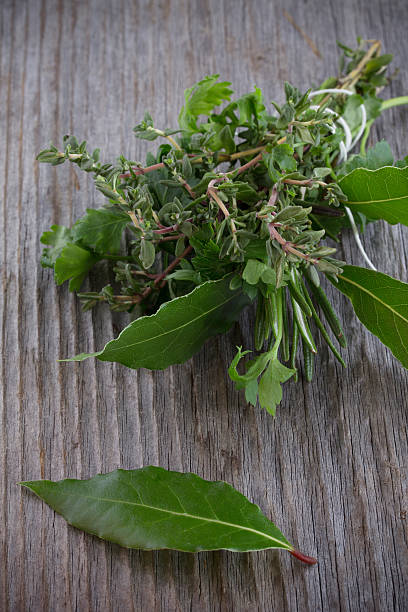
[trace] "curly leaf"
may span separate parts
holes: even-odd
[[[271,521],[264,516],[259,507],[224,481],[207,481],[192,473],[180,473],[153,466],[140,469],[130,470],[121,469],[86,480],[68,479],[56,482],[45,480],[23,482],[19,483],[32,491],[66,519],[68,523],[87,532],[125,547],[148,550],[173,549],[186,552],[195,552],[224,549],[239,552],[269,549],[284,549],[310,564],[317,563],[315,559],[299,554]]]
[[[76,291],[80,289],[82,283],[89,271],[99,259],[89,251],[74,244],[67,244],[62,250],[55,262],[54,270],[56,283],[59,285],[70,279],[69,288],[70,291]]]
[[[408,226],[408,167],[400,168],[387,166],[376,170],[357,168],[342,178],[339,183],[342,190],[348,199],[345,203],[351,210],[362,213],[371,219],[382,219],[392,224],[401,223]]]
[[[288,368],[280,363],[276,357],[271,360],[259,383],[259,398],[260,406],[266,409],[270,414],[275,415],[276,411],[276,406],[282,401],[282,389],[281,384],[287,381],[292,376],[296,374],[296,370]]]
[[[361,322],[388,347],[405,368],[408,368],[408,284],[395,279],[382,273],[355,266],[344,266],[342,274],[338,276],[338,282],[334,285],[350,299],[357,315]]]
[[[40,239],[41,242],[49,247],[42,250],[41,265],[44,267],[54,267],[56,260],[60,255],[62,250],[68,243],[72,242],[72,234],[71,230],[63,226],[56,225],[52,225],[49,231],[43,233]]]
[[[179,124],[182,130],[193,132],[199,131],[197,124],[197,118],[201,115],[210,115],[215,107],[225,100],[229,100],[233,91],[229,88],[230,82],[216,82],[220,75],[216,74],[204,78],[192,87],[185,91],[185,105],[181,110],[179,117]]]
[[[154,315],[142,317],[134,321],[123,330],[117,339],[111,341],[99,352],[88,354],[81,354],[64,361],[81,361],[89,357],[96,357],[101,360],[117,362],[134,369],[142,367],[154,370],[164,369],[173,364],[185,362],[197,351],[207,339],[213,335],[225,332],[238,317],[242,309],[249,304],[249,299],[240,289],[233,291],[229,288],[231,275],[221,280],[205,282],[188,294],[174,299],[162,305]]]
[[[93,249],[99,253],[116,253],[119,251],[121,238],[124,231],[130,220],[128,214],[120,210],[102,208],[100,209],[87,209],[86,214],[76,222],[73,228],[73,232],[75,240]]]

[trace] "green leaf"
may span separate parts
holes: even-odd
[[[388,347],[405,368],[408,368],[408,284],[402,282],[382,273],[354,266],[344,266],[342,274],[338,276],[338,282],[333,284],[350,299],[357,315],[361,322]]]
[[[78,355],[65,361],[81,361],[89,357],[96,357],[101,360],[117,362],[134,369],[142,367],[154,370],[164,369],[173,364],[185,362],[195,353],[209,337],[227,331],[231,325],[238,317],[242,309],[250,302],[240,289],[232,292],[229,288],[231,276],[217,281],[208,281],[184,296],[176,298],[162,305],[154,315],[142,317],[134,321],[123,330],[118,338],[107,343],[103,350],[95,353]]]
[[[289,172],[293,172],[297,169],[297,164],[295,158],[293,157],[294,151],[292,147],[287,144],[281,144],[274,147],[273,148],[270,155],[270,163],[273,162],[277,164],[282,171]]]
[[[371,219],[382,219],[392,224],[401,223],[408,226],[408,168],[384,167],[377,170],[356,169],[341,179],[339,183],[342,190],[346,195],[348,199],[345,203],[352,211],[361,212]]]
[[[137,138],[146,140],[153,141],[158,138],[159,135],[164,135],[160,130],[156,130],[153,125],[153,120],[150,114],[147,111],[144,116],[144,120],[133,128],[134,133]]]
[[[49,248],[43,249],[41,260],[41,265],[44,267],[54,267],[56,260],[65,246],[72,241],[72,235],[71,230],[63,226],[56,225],[52,225],[49,231],[43,233],[40,239],[41,243],[48,245]]]
[[[79,290],[86,275],[93,266],[99,259],[89,251],[74,244],[67,244],[62,250],[55,262],[54,270],[56,283],[59,285],[70,279],[69,288],[70,292]]]
[[[249,259],[243,271],[242,277],[248,284],[252,285],[256,285],[264,272],[269,269],[267,265],[257,260],[253,259]]]
[[[140,255],[140,259],[145,269],[149,269],[154,263],[156,254],[155,249],[153,243],[149,241],[142,238],[141,243]]]
[[[254,91],[242,96],[227,106],[222,112],[220,116],[223,117],[229,116],[235,124],[235,121],[238,126],[243,126],[254,127],[265,123],[267,119],[267,116],[265,112],[265,107],[261,90],[255,86]],[[233,112],[237,109],[239,116],[238,120]]]
[[[384,54],[382,56],[370,59],[367,63],[365,69],[365,73],[366,75],[371,73],[376,72],[391,62],[393,58],[393,54]]]
[[[197,125],[197,118],[201,115],[210,115],[215,107],[225,100],[230,100],[230,95],[234,92],[229,88],[230,82],[216,82],[220,75],[216,74],[211,76],[207,76],[192,87],[185,91],[185,105],[181,110],[179,117],[179,124],[182,130],[195,132],[199,131]]]
[[[351,156],[349,160],[346,163],[341,173],[346,174],[357,168],[366,168],[372,170],[376,170],[385,166],[392,166],[394,162],[393,154],[389,144],[384,139],[372,147],[368,149],[366,155],[359,155]]]
[[[195,235],[190,240],[190,245],[192,245],[196,254],[192,259],[192,263],[195,269],[200,273],[202,278],[206,280],[216,280],[220,279],[230,272],[232,267],[231,262],[227,259],[220,259],[220,248],[213,240],[209,239],[201,240]]]
[[[119,469],[107,474],[98,475],[88,480],[69,479],[53,482],[48,480],[30,481],[19,483],[32,491],[66,519],[68,523],[87,532],[125,547],[148,550],[173,549],[186,552],[195,552],[224,549],[239,552],[277,548],[294,552],[293,548],[275,525],[261,513],[261,509],[224,481],[211,482],[203,479],[195,474],[167,471],[161,467],[149,466],[140,469],[130,470]]]
[[[364,101],[362,97],[357,94],[348,97],[345,106],[343,116],[344,119],[347,123],[352,131],[358,127],[361,123],[361,111],[360,106]]]
[[[262,377],[259,383],[259,398],[260,406],[266,409],[270,414],[275,415],[276,411],[276,406],[282,401],[282,389],[281,384],[287,381],[290,377],[296,373],[296,370],[288,368],[280,363],[276,357],[271,360],[268,367]]]
[[[121,238],[124,231],[130,220],[129,216],[124,211],[102,208],[98,209],[87,209],[86,214],[76,222],[73,228],[73,234],[76,242],[80,242],[84,245],[93,249],[99,253],[116,253],[119,251]]]

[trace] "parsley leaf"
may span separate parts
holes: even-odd
[[[86,214],[76,222],[73,228],[73,234],[75,241],[93,249],[98,253],[117,253],[120,248],[120,243],[123,232],[130,221],[129,215],[119,209],[113,209],[101,208],[99,209],[87,209]]]
[[[79,290],[85,277],[93,266],[99,259],[99,258],[87,250],[75,244],[67,244],[62,250],[55,262],[54,270],[56,283],[59,285],[70,279],[69,288],[70,292]]]
[[[179,117],[179,124],[181,129],[190,132],[198,132],[197,120],[200,115],[210,115],[215,107],[225,100],[230,100],[230,95],[234,92],[229,88],[230,82],[217,82],[220,74],[215,74],[204,78],[195,85],[185,91],[185,105],[181,110]]]
[[[48,267],[53,268],[56,260],[59,256],[62,250],[68,243],[72,241],[72,231],[64,226],[52,225],[50,230],[43,233],[40,240],[42,244],[48,245],[49,248],[44,248],[41,258],[41,265],[44,267]]]

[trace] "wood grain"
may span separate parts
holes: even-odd
[[[247,406],[225,376],[236,344],[251,345],[252,317],[247,312],[227,337],[212,340],[188,363],[163,372],[133,371],[107,363],[57,364],[58,357],[99,349],[119,328],[122,320],[104,308],[85,314],[65,287],[55,288],[50,271],[40,268],[40,234],[53,223],[69,224],[100,199],[86,176],[76,175],[72,168],[55,169],[35,163],[36,152],[69,131],[101,148],[105,160],[122,153],[137,159],[145,150],[130,132],[147,108],[160,126],[174,125],[184,89],[206,74],[218,72],[242,94],[256,83],[269,99],[282,99],[282,81],[287,79],[304,89],[336,71],[336,38],[353,45],[357,35],[383,40],[386,50],[395,54],[400,71],[391,85],[391,95],[407,94],[408,6],[405,1],[261,0],[250,2],[243,0],[88,0],[1,0],[0,94],[2,203],[1,380],[0,445],[1,534],[0,609],[5,611],[104,610],[204,611],[408,610],[407,489],[407,373],[375,338],[366,333],[340,294],[333,297],[349,330],[348,370],[344,373],[322,346],[315,382],[288,385],[276,420]],[[226,479],[259,505],[300,549],[319,558],[319,565],[309,569],[283,553],[272,551],[252,554],[206,553],[194,556],[173,552],[137,552],[104,543],[69,527],[45,505],[15,484],[22,479],[87,477],[119,467],[134,468],[149,464],[195,472],[208,479]],[[380,269],[407,282],[407,229],[380,223],[369,228],[364,239],[370,257]],[[408,110],[398,108],[388,111],[377,129],[378,138],[387,133],[397,157],[407,154]],[[363,264],[353,242],[347,235],[339,252],[348,262]],[[322,60],[283,14],[284,8],[317,46]]]

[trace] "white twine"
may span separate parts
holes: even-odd
[[[341,141],[339,145],[340,151],[340,163],[347,160],[348,153],[351,151],[363,135],[367,121],[367,115],[364,103],[359,106],[361,113],[361,124],[357,133],[353,141],[351,130],[349,126],[343,117],[337,116],[336,122],[340,124],[344,132],[345,141]],[[362,244],[359,233],[353,214],[349,207],[345,206],[345,210],[348,216],[356,243],[364,259],[370,268],[376,271],[375,267],[369,258]],[[349,96],[355,94],[351,90],[343,89],[327,88],[310,92],[309,97],[313,97],[327,93],[341,95],[345,94]],[[326,108],[325,112],[331,115],[338,115],[332,109]],[[311,109],[318,110],[319,106],[311,106]],[[334,125],[331,133],[335,133],[336,129]]]

